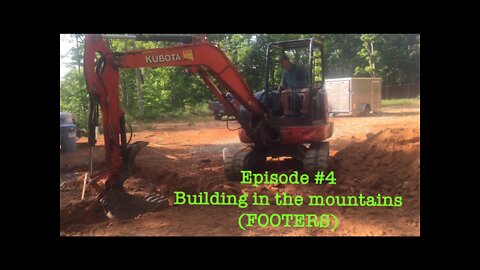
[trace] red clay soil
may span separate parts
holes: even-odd
[[[335,125],[334,135],[330,140],[330,169],[334,171],[337,185],[262,185],[255,187],[226,181],[223,171],[222,148],[239,149],[245,146],[238,142],[237,133],[225,129],[225,121],[206,121],[193,124],[181,123],[171,124],[165,123],[154,125],[151,130],[136,132],[132,141],[146,140],[150,143],[137,157],[135,174],[125,182],[126,189],[130,194],[142,195],[155,191],[169,197],[173,204],[173,191],[184,191],[189,194],[196,194],[203,191],[240,195],[245,193],[270,195],[272,206],[249,206],[244,209],[233,206],[172,206],[162,210],[143,214],[132,219],[125,220],[107,219],[96,199],[96,194],[91,188],[87,188],[85,202],[80,200],[84,176],[88,169],[88,149],[85,138],[80,139],[78,150],[72,153],[60,153],[60,234],[70,236],[92,235],[99,236],[162,236],[166,235],[187,236],[258,236],[262,235],[313,236],[387,236],[420,235],[420,154],[419,107],[391,107],[372,117],[341,117],[331,118]],[[279,192],[285,192],[290,195],[300,195],[306,199],[311,195],[375,195],[403,196],[402,207],[314,207],[305,205],[297,207],[280,207],[274,205],[273,196]],[[339,225],[334,231],[318,228],[266,227],[250,227],[243,231],[237,224],[237,217],[244,212],[253,213],[311,213],[315,214],[332,213],[338,217]],[[101,170],[105,164],[101,138],[94,152],[95,171]],[[282,162],[276,161],[270,165],[282,168]]]

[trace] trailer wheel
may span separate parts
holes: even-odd
[[[358,115],[361,116],[369,116],[371,111],[371,108],[369,104],[365,104],[364,106],[363,104],[363,110],[360,111]]]
[[[365,116],[366,116],[370,115],[371,109],[370,105],[368,103],[365,107],[364,112]]]

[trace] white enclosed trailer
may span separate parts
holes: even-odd
[[[371,112],[379,112],[381,109],[381,92],[382,78],[353,78],[326,79],[325,82],[326,91],[328,96],[329,112],[333,114],[345,113],[355,115],[368,114]]]

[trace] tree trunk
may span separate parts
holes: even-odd
[[[79,59],[77,63],[78,78],[81,78],[81,63]],[[79,51],[80,47],[79,42],[79,38],[78,34],[75,34],[76,43],[76,47]]]
[[[373,40],[371,43],[371,49],[370,60],[372,71],[372,77],[376,77],[375,58],[374,60],[374,51]]]
[[[139,116],[143,116],[144,112],[143,91],[142,93],[141,82],[141,70],[137,68],[135,70],[136,83],[138,96],[138,112]],[[136,49],[135,40],[133,43],[133,48],[134,50]]]
[[[120,89],[119,89],[122,94],[123,99],[124,103],[125,112],[130,113],[130,109],[129,100],[127,89],[124,84],[123,82],[119,84]]]
[[[130,105],[128,91],[126,85],[124,81],[122,81],[120,85],[120,89],[122,94],[123,94],[123,97],[125,109],[127,113],[130,113]],[[124,51],[128,51],[128,40],[125,40],[125,46]]]

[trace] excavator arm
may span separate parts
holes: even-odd
[[[108,170],[93,176],[90,168],[91,178],[89,183],[100,192],[99,196],[103,197],[112,189],[123,190],[123,183],[131,174],[136,154],[148,143],[140,142],[129,145],[126,140],[125,113],[120,107],[119,86],[119,68],[154,68],[172,66],[184,66],[191,73],[198,74],[230,114],[237,116],[237,111],[231,102],[227,99],[214,82],[213,78],[224,87],[251,113],[253,117],[260,120],[266,117],[266,111],[262,104],[256,100],[252,92],[241,75],[225,54],[216,46],[208,42],[205,36],[145,35],[140,35],[136,38],[141,40],[170,41],[178,41],[186,44],[175,46],[143,50],[134,50],[120,53],[111,51],[102,35],[94,34],[88,34],[85,39],[84,70],[87,88],[90,98],[89,143],[92,148],[96,143],[93,131],[98,119],[98,107],[100,107],[102,116],[107,166]],[[253,143],[258,144],[262,141],[261,134],[265,134],[252,126],[240,117],[236,118]],[[104,188],[97,184],[98,180],[107,178]]]

